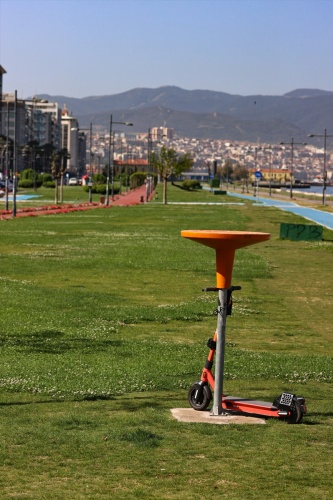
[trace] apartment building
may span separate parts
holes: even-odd
[[[26,134],[27,142],[32,141],[37,141],[39,145],[52,144],[56,150],[60,149],[61,141],[61,114],[57,103],[48,102],[47,100],[35,97],[31,100],[25,100],[26,114]]]
[[[0,65],[0,102],[2,101],[3,87],[3,75],[6,74],[6,70]],[[0,108],[0,136],[3,135],[2,128],[2,115],[1,111],[2,111]]]
[[[174,130],[170,128],[164,127],[153,127],[151,130],[151,138],[153,141],[164,140],[172,140],[174,135]]]
[[[82,133],[80,133],[79,127],[78,120],[72,116],[68,109],[65,104],[61,112],[61,124],[62,136],[61,149],[67,149],[69,156],[67,163],[67,170],[72,172],[76,172],[78,167],[79,151],[79,137],[82,141]]]

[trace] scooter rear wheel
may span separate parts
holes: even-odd
[[[194,410],[201,411],[207,409],[212,399],[212,395],[210,389],[207,385],[202,386],[198,383],[193,384],[188,393],[188,399],[189,403]]]

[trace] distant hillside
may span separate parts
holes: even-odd
[[[242,96],[206,90],[186,90],[173,86],[167,86],[154,89],[138,88],[119,94],[103,96],[92,96],[78,99],[64,96],[39,95],[39,97],[58,103],[61,107],[65,105],[79,121],[82,127],[88,126],[90,122],[107,128],[111,112],[115,121],[130,121],[134,123],[133,131],[143,132],[154,126],[165,126],[174,128],[176,133],[181,136],[204,138],[214,138],[268,142],[274,143],[291,139],[304,141],[308,133],[322,133],[325,128],[333,132],[333,92],[313,89],[303,89],[295,90],[282,96]]]

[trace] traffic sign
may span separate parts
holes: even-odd
[[[262,178],[262,174],[261,171],[257,171],[255,172],[255,176],[257,179],[261,179]]]

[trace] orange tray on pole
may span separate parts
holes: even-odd
[[[270,237],[270,233],[237,231],[209,230],[184,230],[180,232],[182,237],[192,240],[216,250],[216,287],[220,289],[231,287],[231,283],[235,251],[238,249],[264,241],[268,240]]]

